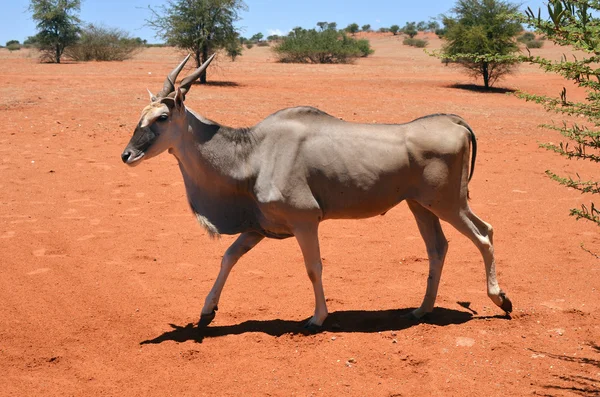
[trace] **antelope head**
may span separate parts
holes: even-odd
[[[187,128],[184,123],[186,118],[185,113],[184,99],[192,84],[208,66],[215,56],[214,54],[195,71],[181,81],[179,87],[175,89],[175,82],[179,74],[190,57],[189,55],[168,75],[160,92],[154,96],[149,90],[151,103],[142,110],[141,118],[128,144],[121,155],[122,161],[131,166],[139,164],[141,160],[153,157],[172,147],[177,134]]]

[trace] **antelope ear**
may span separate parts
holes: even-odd
[[[185,108],[184,103],[184,95],[181,89],[179,88],[177,88],[175,93],[174,100],[175,105],[175,109],[180,110],[184,109]]]

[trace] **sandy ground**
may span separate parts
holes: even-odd
[[[348,121],[398,123],[431,113],[458,113],[471,123],[479,139],[479,156],[470,187],[474,212],[493,225],[499,280],[516,308],[510,320],[487,298],[483,260],[472,243],[445,224],[450,245],[435,311],[426,322],[412,322],[402,316],[421,303],[428,271],[427,255],[413,218],[404,202],[384,216],[358,221],[327,221],[320,227],[325,289],[331,314],[322,333],[307,336],[297,333],[313,309],[313,295],[295,239],[264,241],[240,261],[227,283],[216,319],[208,330],[199,333],[195,325],[205,297],[219,269],[220,258],[235,236],[211,240],[196,223],[187,206],[182,179],[174,158],[166,153],[133,169],[123,165],[119,157],[148,101],[146,87],[158,92],[165,76],[181,58],[173,49],[148,49],[129,61],[119,63],[39,64],[31,53],[0,53],[0,396],[13,395],[139,395],[266,396],[600,395],[600,261],[579,247],[600,251],[598,228],[568,216],[568,210],[590,199],[551,181],[543,173],[548,169],[569,175],[597,176],[598,166],[562,159],[538,147],[539,142],[560,141],[557,133],[536,127],[543,122],[560,122],[560,118],[504,92],[485,93],[467,88],[473,82],[464,74],[417,49],[403,46],[399,37],[372,37],[375,54],[352,65],[292,65],[275,63],[268,48],[253,48],[233,63],[222,57],[210,68],[211,85],[192,87],[186,105],[209,118],[231,126],[250,126],[280,108],[309,104]],[[567,82],[526,65],[498,86],[555,95],[566,85],[574,97],[583,96]],[[548,45],[535,53],[558,57],[565,50]],[[433,37],[429,48],[440,47]]]

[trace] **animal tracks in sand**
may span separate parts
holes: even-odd
[[[46,273],[52,269],[49,268],[41,268],[37,269],[27,273],[27,275],[33,276],[31,275],[37,275],[41,274]]]
[[[94,234],[89,234],[87,235],[82,236],[78,238],[77,237],[77,241],[86,241],[92,239],[96,237]]]
[[[57,253],[56,251],[52,251],[48,252],[46,248],[41,248],[33,251],[33,255],[37,257],[56,258],[61,258],[67,256],[65,254]]]

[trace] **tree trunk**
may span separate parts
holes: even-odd
[[[208,58],[208,47],[207,45],[203,45],[202,48],[202,61],[205,62]],[[207,82],[207,71],[205,70],[200,76],[200,84],[206,84]]]
[[[55,48],[55,57],[56,63],[60,63],[61,56],[60,51],[60,47],[58,43]]]
[[[483,62],[482,67],[482,72],[484,81],[484,85],[486,89],[489,89],[489,66],[488,62]]]

